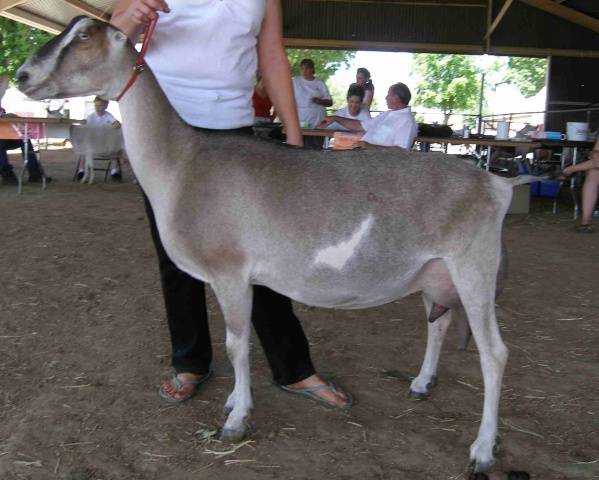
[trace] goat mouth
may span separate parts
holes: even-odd
[[[31,85],[25,86],[19,86],[19,90],[30,98],[37,100],[41,100],[53,98],[59,98],[56,91],[52,87],[45,85],[46,86],[38,85],[35,86]]]

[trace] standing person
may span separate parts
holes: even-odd
[[[371,119],[363,121],[335,116],[330,116],[323,119],[319,127],[324,128],[333,122],[337,122],[350,130],[367,132],[362,136],[361,146],[368,146],[399,147],[406,149],[411,149],[417,134],[418,128],[411,110],[408,105],[411,99],[411,93],[408,87],[401,82],[393,85],[389,88],[386,99],[389,110]]]
[[[272,104],[264,87],[263,81],[261,77],[259,77],[254,88],[254,92],[252,97],[252,101],[255,117],[254,122],[257,124],[272,123],[274,119],[274,115],[272,111]]]
[[[315,69],[314,62],[310,59],[303,59],[300,63],[301,76],[293,77],[293,88],[298,109],[299,117],[302,127],[309,128],[315,128],[326,115],[325,107],[332,107],[332,98],[325,83],[321,80],[315,77]]]
[[[170,102],[184,120],[196,128],[226,130],[250,134],[254,117],[251,99],[258,64],[267,92],[287,131],[287,143],[301,147],[302,141],[290,78],[290,71],[282,41],[282,14],[279,0],[202,0],[191,2],[173,0],[171,9],[164,0],[120,0],[113,13],[112,24],[126,33],[131,40],[136,39],[143,25],[161,12],[146,59]],[[198,386],[209,378],[212,355],[203,282],[193,278],[177,268],[167,255],[160,240],[151,206],[146,197],[146,208],[158,257],[172,345],[172,359],[175,375],[159,389],[160,396],[169,402],[178,403],[189,399],[197,392]],[[308,344],[299,322],[293,312],[290,299],[261,286],[254,286],[252,321],[267,356],[276,384],[288,392],[308,397],[333,408],[348,408],[351,398],[318,376],[311,362]]]
[[[371,105],[373,100],[374,92],[374,86],[372,82],[371,75],[368,69],[361,67],[357,69],[356,76],[356,82],[349,87],[356,85],[360,86],[364,88],[365,94],[363,99],[363,103],[366,109],[369,111],[371,110]]]
[[[371,118],[370,113],[363,105],[364,94],[365,94],[364,90],[360,85],[352,84],[349,88],[347,94],[347,106],[334,113],[335,116],[352,119],[360,121],[366,121]],[[334,122],[327,126],[328,129],[343,130],[348,130],[344,126]]]
[[[86,125],[91,127],[106,126],[112,126],[119,129],[121,125],[107,109],[109,102],[97,96],[94,98],[94,111],[87,116],[86,121]],[[117,160],[113,159],[110,166],[111,168],[110,174],[113,181],[122,181],[122,175]],[[78,167],[77,179],[80,180],[84,177],[85,173],[83,166],[83,160],[80,160]]]

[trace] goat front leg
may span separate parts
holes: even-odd
[[[221,440],[232,441],[240,441],[247,435],[247,419],[253,406],[251,391],[249,360],[249,340],[251,327],[252,287],[248,283],[236,282],[223,282],[222,286],[212,285],[224,315],[226,326],[226,346],[228,356],[234,368],[235,382],[234,388],[225,405],[225,412],[229,412],[221,433]]]

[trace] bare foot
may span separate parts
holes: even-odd
[[[172,403],[179,403],[187,400],[194,396],[198,389],[199,385],[210,377],[211,373],[210,372],[206,374],[179,373],[170,380],[163,384],[159,391],[160,396],[165,400]]]
[[[313,394],[333,406],[340,408],[346,407],[350,404],[350,400],[347,394],[337,388],[335,392],[329,388],[324,388],[313,392]],[[301,389],[323,386],[327,383],[317,374],[315,374],[299,382],[285,386],[288,388],[300,390]]]

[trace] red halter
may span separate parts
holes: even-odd
[[[133,68],[134,71],[129,80],[121,92],[116,98],[118,102],[133,84],[140,73],[144,71],[145,65],[145,56],[159,16],[156,14],[155,18],[150,21],[147,26],[144,33],[144,37],[141,50],[138,56],[134,67]]]

